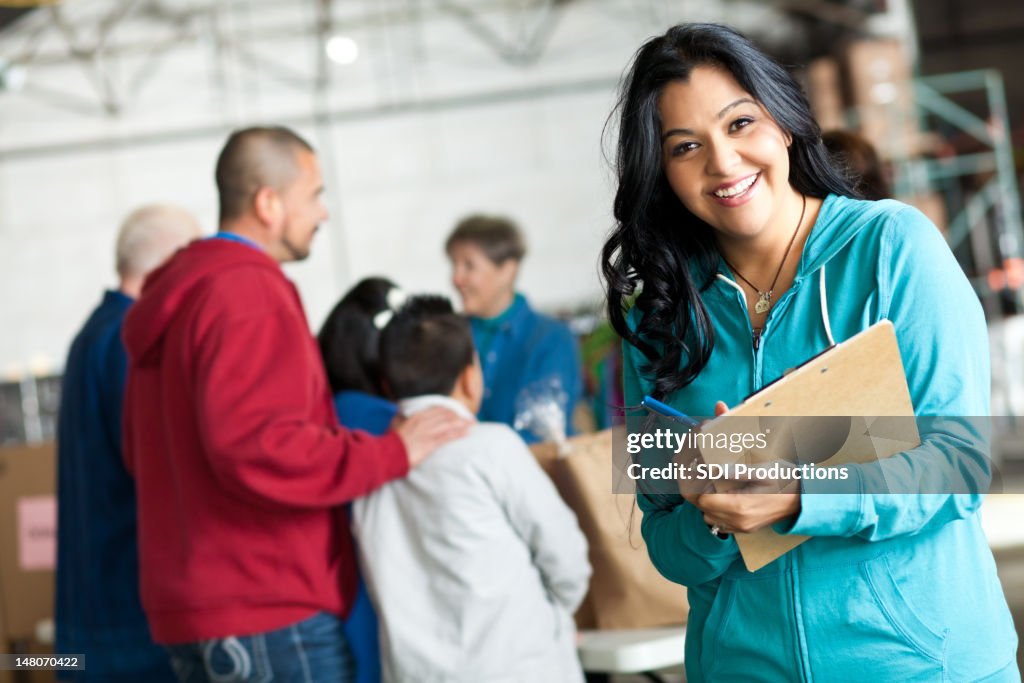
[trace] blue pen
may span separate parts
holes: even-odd
[[[649,396],[645,396],[641,402],[642,406],[651,412],[673,420],[691,428],[699,425],[699,422],[670,406]]]

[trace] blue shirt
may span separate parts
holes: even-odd
[[[166,653],[152,642],[140,602],[137,541],[135,487],[123,464],[121,418],[127,359],[121,339],[122,322],[133,299],[118,291],[108,291],[72,344],[64,373],[58,427],[58,546],[55,616],[56,652],[85,654],[88,669],[63,674],[64,680],[97,681],[137,680],[174,681]]]
[[[565,426],[567,434],[573,434],[572,416],[582,392],[581,362],[577,343],[568,327],[559,321],[534,311],[522,295],[517,294],[510,308],[494,319],[469,318],[483,371],[485,391],[478,417],[483,422],[500,422],[515,428],[518,400],[522,394],[551,379],[556,379],[566,394]],[[538,436],[525,428],[518,432],[529,443],[539,441]]]
[[[397,408],[395,404],[381,397],[359,391],[344,390],[334,395],[335,410],[340,423],[347,428],[364,430],[374,435],[383,435],[388,429],[397,412]]]
[[[355,683],[379,683],[381,676],[380,649],[378,635],[378,621],[363,580],[360,575],[355,601],[343,628],[356,662],[356,674]],[[334,398],[335,407],[340,423],[348,429],[360,429],[378,436],[386,432],[397,412],[397,405],[383,398],[359,391],[346,390],[336,394]]]
[[[220,239],[244,244],[259,251],[265,251],[262,247],[254,241],[238,234],[226,231],[218,231],[218,232],[206,239]]]

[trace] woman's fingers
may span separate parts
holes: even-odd
[[[704,518],[705,524],[720,533],[731,534],[736,532],[724,521],[713,517],[705,513]]]
[[[701,496],[695,504],[704,512],[705,521],[711,520],[724,530],[744,532],[752,532],[785,518],[798,513],[800,509],[800,493],[718,493]]]
[[[688,502],[697,507],[702,509],[699,501],[704,495],[715,491],[714,485],[710,482],[706,482],[701,480],[680,480],[679,488],[681,496]]]

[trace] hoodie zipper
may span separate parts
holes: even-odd
[[[759,356],[760,340],[763,335],[766,328],[767,324],[762,328],[760,333],[755,332],[749,318],[749,314],[746,303],[745,294],[740,286],[722,273],[718,273],[717,278],[735,291],[734,296],[740,309],[742,310],[744,319],[751,335],[752,345],[752,356],[754,372],[753,383],[755,392],[760,386]]]
[[[755,331],[750,321],[746,300],[746,296],[742,288],[736,282],[719,272],[716,277],[735,291],[737,303],[742,312],[751,336],[751,345],[753,369],[753,391],[761,390],[763,383],[763,344],[773,320],[788,304],[788,300],[796,295],[803,278],[798,276],[784,294],[772,307],[759,333]]]
[[[791,594],[791,602],[797,664],[800,674],[800,681],[810,683],[813,679],[807,658],[806,637],[802,615],[802,602],[800,598],[800,584],[794,554],[799,549],[795,549],[787,554],[787,572],[789,576]]]

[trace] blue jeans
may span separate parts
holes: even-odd
[[[274,631],[246,636],[233,636],[168,647],[172,665],[179,681],[185,683],[351,683],[355,680],[355,667],[353,658],[344,635],[342,621],[332,614],[320,613],[310,618]]]

